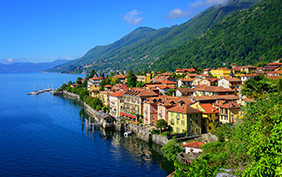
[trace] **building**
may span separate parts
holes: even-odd
[[[198,85],[193,88],[194,93],[193,91],[193,96],[204,96],[221,95],[231,95],[235,93],[234,90],[233,90],[226,88],[215,86]]]
[[[126,75],[116,75],[111,78],[118,78],[120,83],[121,83],[125,84],[127,81]]]
[[[201,80],[198,82],[198,85],[215,86],[219,85],[218,84],[218,79],[216,78],[206,78]]]
[[[94,78],[90,78],[87,83],[87,89],[90,90],[90,86],[93,85],[98,85],[96,86],[100,87],[100,84],[103,79],[104,81],[104,78],[102,77],[92,77]]]
[[[278,68],[282,67],[282,63],[270,63],[265,66],[264,67],[264,71],[274,71]]]
[[[187,133],[187,135],[201,134],[201,122],[202,116],[201,111],[198,110],[193,108],[186,104],[180,102],[179,105],[177,105],[169,109],[168,110],[168,124],[174,133]]]
[[[188,152],[197,153],[201,153],[202,151],[201,146],[205,144],[206,143],[202,142],[194,141],[195,142],[186,143],[181,146],[185,148],[185,153],[190,153]]]
[[[189,79],[185,78],[181,78],[183,79],[179,79],[177,82],[178,87],[185,86],[192,87],[193,85],[194,78],[187,78]]]
[[[110,107],[110,113],[111,115],[116,117],[120,117],[120,112],[122,108],[124,103],[123,102],[123,93],[125,92],[121,91],[116,91],[118,92],[114,92],[109,95]]]
[[[195,69],[193,68],[187,68],[185,69],[177,68],[175,73],[178,75],[187,75],[189,73],[195,73]]]
[[[224,123],[233,123],[236,121],[234,120],[238,118],[239,108],[240,110],[240,105],[235,102],[222,101],[215,105],[219,107],[219,122]]]
[[[214,70],[211,70],[211,72],[212,76],[216,77],[220,79],[222,78],[229,77],[231,72],[231,69],[225,68],[218,68]]]
[[[238,89],[239,87],[242,83],[241,79],[240,79],[233,77],[232,78],[230,77],[228,78],[224,78],[219,80],[218,82],[218,86],[225,88],[234,89]]]
[[[248,65],[246,66],[242,66],[241,68],[241,72],[244,72],[249,74],[250,73],[255,73],[257,67],[255,66]]]
[[[203,103],[197,102],[193,104],[190,106],[201,111],[202,113],[202,133],[209,132],[214,129],[214,122],[218,122],[219,116],[219,112],[218,108],[215,107],[214,104],[210,103]]]
[[[176,90],[176,96],[179,97],[185,97],[192,96],[194,91],[194,89],[190,88],[179,88],[177,89]]]
[[[129,114],[134,115],[143,116],[143,101],[147,98],[154,97],[158,96],[157,95],[154,91],[145,89],[135,88],[130,88],[129,90],[125,91],[123,95],[124,105],[123,109],[120,111],[126,114]]]

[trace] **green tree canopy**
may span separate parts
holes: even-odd
[[[176,160],[177,156],[177,153],[183,152],[183,148],[179,145],[178,145],[176,140],[175,137],[172,139],[164,145],[161,149],[161,150],[164,154],[164,155],[168,160],[172,161]]]
[[[133,70],[129,70],[127,78],[127,86],[130,87],[135,87],[136,86],[137,78],[135,74],[133,74],[135,73],[131,71]]]
[[[95,70],[93,69],[92,68],[89,78],[91,78],[95,76],[98,76]]]
[[[159,119],[156,123],[156,128],[159,128],[161,130],[167,126],[167,122],[163,119]]]

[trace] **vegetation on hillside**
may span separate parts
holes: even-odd
[[[158,62],[159,57],[165,53],[170,49],[174,48],[205,33],[210,27],[219,22],[231,14],[240,10],[248,8],[260,0],[232,0],[227,6],[213,6],[200,13],[187,22],[177,26],[173,26],[169,28],[162,28],[157,30],[145,27],[139,28],[114,43],[104,46],[97,46],[89,51],[81,58],[48,70],[50,72],[57,72],[76,73],[89,72],[93,68],[98,71],[108,72],[110,70],[127,70],[131,69],[134,71],[141,71],[150,67],[151,63]],[[86,65],[94,65],[89,67],[83,67]]]
[[[171,71],[176,69],[178,66],[182,68],[195,66],[204,68],[215,67],[222,67],[224,62],[228,67],[232,63],[239,65],[255,64],[262,61],[269,62],[279,59],[282,55],[282,9],[282,4],[280,0],[263,0],[248,9],[235,13],[219,23],[210,28],[205,34],[198,38],[190,41],[183,45],[169,51],[161,57],[159,62],[154,63],[153,68],[155,70],[159,70],[165,68]]]

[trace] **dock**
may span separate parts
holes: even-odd
[[[38,94],[52,91],[54,90],[52,89],[48,88],[50,89],[44,89],[31,92],[27,93],[27,95],[38,95]]]

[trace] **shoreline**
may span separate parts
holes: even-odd
[[[167,137],[159,136],[161,135],[152,134],[145,128],[136,124],[130,123],[124,124],[121,122],[116,121],[113,123],[114,127],[113,128],[118,131],[123,132],[126,130],[131,131],[135,133],[137,138],[144,141],[148,143],[153,143],[157,144],[161,146],[165,145],[169,140]],[[68,92],[64,90],[65,91],[61,91],[58,93],[51,93],[54,95],[61,95],[64,97],[71,98],[69,99],[74,99],[79,102],[82,103],[85,110],[90,116],[96,120],[97,118],[97,113],[101,114],[101,113],[97,111],[90,107],[90,106],[80,99],[78,94]]]

